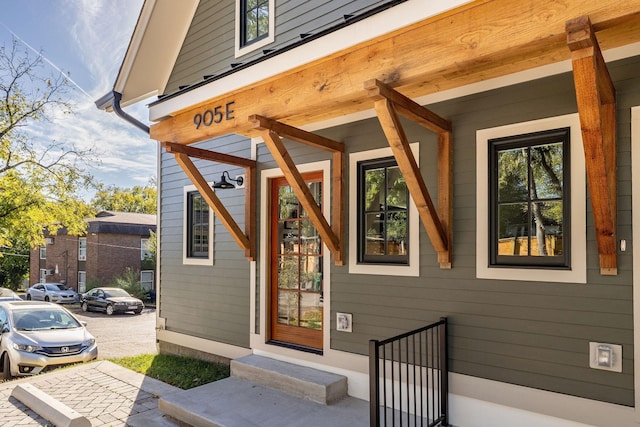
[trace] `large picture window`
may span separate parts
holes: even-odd
[[[569,267],[570,240],[568,234],[571,228],[567,226],[570,215],[570,203],[566,200],[570,192],[568,184],[569,172],[569,128],[490,140],[490,158],[491,184],[490,188],[491,212],[490,217],[491,265],[551,266]]]
[[[358,196],[359,200],[358,253],[360,263],[375,263],[408,264],[408,254],[409,250],[408,239],[408,208],[409,196],[405,180],[393,158],[380,159],[360,162],[358,168]]]
[[[560,116],[478,130],[476,134],[476,274],[478,278],[505,280],[586,283],[586,181],[581,129],[578,114]]]

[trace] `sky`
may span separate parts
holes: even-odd
[[[156,174],[157,143],[146,134],[114,114],[98,110],[95,104],[96,100],[111,91],[141,8],[143,0],[0,0],[0,46],[10,47],[14,36],[33,56],[41,54],[45,66],[37,72],[52,75],[62,72],[70,78],[73,89],[70,93],[74,114],[67,116],[56,115],[51,122],[29,128],[30,135],[44,145],[52,141],[84,148],[95,147],[99,162],[92,166],[91,174],[99,181],[106,185],[127,188],[137,185],[146,185]],[[147,123],[148,112],[143,102],[124,110],[142,122]]]

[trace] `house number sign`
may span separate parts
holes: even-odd
[[[218,124],[224,121],[232,120],[235,118],[233,106],[236,101],[230,101],[223,105],[219,105],[199,113],[194,114],[193,121],[196,129],[198,129],[202,126],[208,127],[214,124]]]

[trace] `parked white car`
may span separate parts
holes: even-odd
[[[89,333],[84,324],[77,319],[72,313],[57,304],[46,302],[18,301],[0,302],[0,356],[1,378],[6,380],[16,376],[26,376],[38,374],[49,367],[90,361],[96,359],[98,355],[98,350],[95,338]]]
[[[28,288],[26,294],[26,300],[42,301],[60,303],[74,303],[79,301],[78,293],[61,283],[38,283]]]

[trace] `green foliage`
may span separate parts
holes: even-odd
[[[115,278],[113,286],[123,289],[133,296],[142,300],[148,299],[148,292],[142,288],[140,281],[140,272],[131,268],[132,267],[127,267],[123,273]]]
[[[137,372],[183,389],[188,389],[229,377],[229,366],[221,363],[214,363],[192,358],[180,356],[164,354],[152,355],[154,354],[146,354],[136,356],[110,359],[110,361]]]
[[[9,288],[16,291],[22,287],[24,279],[28,277],[29,269],[29,246],[24,242],[14,241],[10,248],[3,249],[0,258],[0,286]]]
[[[65,76],[52,77],[42,76],[42,60],[39,55],[34,59],[14,41],[11,47],[0,46],[0,245],[9,247],[20,241],[34,247],[44,243],[43,228],[53,235],[64,225],[70,235],[84,233],[87,225],[84,219],[92,215],[92,209],[80,200],[78,193],[92,183],[92,177],[84,168],[94,160],[92,150],[82,150],[54,141],[47,141],[32,130],[34,125],[50,120],[58,114],[71,114],[71,106],[68,100],[69,85]]]
[[[101,184],[98,186],[98,190],[91,202],[92,207],[98,211],[114,211],[151,214],[156,214],[157,206],[157,192],[155,182],[156,181],[152,180],[147,186],[136,186],[129,188],[121,188],[114,186],[105,186]]]

